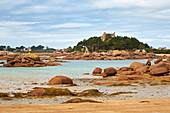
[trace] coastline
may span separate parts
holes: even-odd
[[[70,113],[112,113],[152,113],[156,112],[161,113],[168,113],[170,110],[170,106],[169,108],[170,102],[170,98],[164,98],[162,99],[139,99],[121,100],[110,100],[100,101],[103,103],[78,103],[60,104],[24,104],[6,105],[0,105],[1,112],[6,113],[47,113]]]

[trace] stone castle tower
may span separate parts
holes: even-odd
[[[106,40],[106,36],[109,35],[111,35],[111,37],[115,37],[115,32],[113,33],[108,33],[104,32],[101,38],[102,41],[105,41]]]

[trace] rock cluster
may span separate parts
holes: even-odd
[[[151,65],[151,63],[149,59],[146,64],[144,63],[137,62],[133,62],[130,66],[131,67],[123,67],[117,70],[112,67],[104,69],[104,71],[102,74],[102,70],[101,68],[97,68],[93,71],[92,75],[97,76],[104,76],[102,77],[115,76],[116,74],[123,75],[130,75],[139,74],[137,75],[145,74],[149,74],[155,76],[165,75],[170,74],[170,58],[165,61],[164,61],[161,59],[156,60],[154,65]]]
[[[46,62],[44,62],[44,61],[39,58],[41,57],[35,56],[37,57],[32,57],[28,56],[30,57],[24,56],[15,56],[17,57],[12,57],[7,59],[7,64],[4,64],[3,67],[37,67],[52,66],[57,66],[62,64],[60,64],[52,61]]]
[[[117,73],[116,69],[115,69],[112,67],[111,67],[104,69],[104,72],[102,72],[102,69],[98,67],[96,69],[95,68],[92,74],[92,75],[97,76],[103,76],[104,77],[113,76]]]
[[[159,59],[153,62],[156,64],[152,65],[151,64],[149,60],[148,60],[146,64],[137,62],[133,62],[130,66],[131,67],[126,67],[120,68],[118,71],[117,69],[118,74],[132,75],[135,74],[145,74],[145,73],[155,76],[165,75],[169,73],[170,73],[170,62],[168,58],[166,61],[162,61],[162,59]]]
[[[66,53],[62,53],[54,55],[54,56],[64,60],[118,60],[133,59],[148,59],[163,58],[168,58],[165,56],[157,56],[153,53],[147,53],[147,52],[143,50],[142,52],[138,51],[123,51],[116,50],[112,51],[98,53],[96,52],[90,53],[84,53],[78,52]]]
[[[81,96],[79,97],[86,96],[84,97],[93,96],[91,97],[98,96],[102,96],[103,94],[104,93],[100,92],[96,89],[89,89],[78,93],[72,92],[68,89],[56,88],[37,88],[27,93],[28,96]]]

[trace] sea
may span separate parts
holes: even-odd
[[[70,60],[66,63],[62,63],[61,62],[62,66],[58,66],[40,67],[1,67],[0,70],[0,78],[6,79],[5,78],[11,79],[16,78],[21,78],[25,79],[28,78],[32,78],[43,79],[53,77],[58,75],[62,75],[67,76],[71,78],[96,78],[96,77],[91,75],[91,74],[96,67],[99,67],[103,69],[110,67],[115,67],[113,68],[118,69],[122,67],[129,67],[131,63],[136,62],[146,63],[147,61],[147,59],[139,59],[135,60]],[[82,73],[89,73],[89,75],[85,75]],[[5,61],[0,61],[3,62],[7,62]],[[153,64],[153,61],[152,62]]]

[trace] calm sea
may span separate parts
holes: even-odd
[[[67,76],[71,78],[95,78],[94,76],[90,75],[83,75],[83,73],[89,73],[91,74],[93,70],[97,67],[104,69],[104,68],[113,67],[117,69],[121,67],[129,67],[132,62],[137,62],[146,63],[147,61],[147,59],[144,59],[140,60],[70,60],[69,63],[61,63],[63,66],[44,67],[26,67],[8,68],[0,68],[0,78],[9,78],[7,79],[14,78],[24,78],[22,79],[31,78],[42,78],[40,79],[46,78],[50,78],[59,75],[63,75]]]

